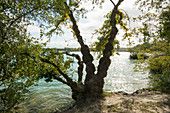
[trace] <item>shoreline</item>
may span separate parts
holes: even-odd
[[[68,109],[60,112],[55,112],[58,113],[157,113],[155,112],[164,113],[169,113],[170,111],[170,94],[163,93],[158,91],[153,91],[145,89],[141,89],[143,90],[138,90],[131,94],[130,94],[123,92],[116,92],[112,93],[106,92],[104,93],[102,98],[94,99],[89,99],[85,101],[87,102],[83,102],[76,104]]]

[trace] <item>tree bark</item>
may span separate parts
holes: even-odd
[[[105,46],[105,48],[103,52],[103,57],[100,59],[98,68],[97,73],[97,74],[90,79],[87,83],[88,84],[85,84],[86,97],[96,97],[96,98],[100,97],[103,92],[104,81],[104,77],[108,76],[107,75],[107,72],[109,67],[111,63],[110,57],[112,54],[113,46],[113,42],[118,32],[118,30],[116,26],[116,14],[119,14],[118,10],[118,6],[123,2],[123,0],[119,0],[117,4],[113,6],[115,7],[114,8],[111,15],[111,19],[110,23],[112,27],[112,30],[110,34],[110,39],[109,37],[108,42]]]
[[[112,30],[110,34],[110,39],[109,37],[108,42],[105,46],[105,48],[103,52],[103,57],[100,59],[99,64],[97,71],[97,74],[95,74],[95,67],[93,63],[92,64],[93,58],[87,45],[84,44],[82,36],[81,37],[80,32],[72,11],[70,10],[68,5],[65,3],[69,11],[69,16],[71,21],[73,25],[73,31],[74,31],[79,43],[81,47],[81,52],[83,56],[83,63],[85,63],[86,67],[86,76],[84,84],[84,85],[81,86],[85,88],[84,89],[82,92],[80,92],[74,88],[72,89],[73,93],[73,96],[76,100],[81,94],[81,97],[86,98],[96,98],[100,97],[103,92],[104,81],[104,77],[108,76],[107,75],[107,71],[111,63],[110,57],[112,54],[113,46],[113,42],[117,34],[118,30],[116,26],[116,17],[115,19],[116,14],[120,15],[121,16],[118,11],[118,7],[123,1],[124,0],[119,0],[117,4],[116,5],[114,4],[114,9],[112,10],[111,19],[110,23],[112,27]],[[112,0],[111,0],[113,3],[115,3]]]

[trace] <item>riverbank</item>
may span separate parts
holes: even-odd
[[[142,90],[144,91],[137,91],[132,94],[122,93],[124,92],[114,93],[107,93],[101,98],[96,100],[90,99],[92,100],[86,100],[86,102],[82,102],[76,105],[71,109],[66,111],[60,112],[61,113],[169,113],[170,111],[170,94],[167,94],[156,91]]]

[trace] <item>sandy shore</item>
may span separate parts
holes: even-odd
[[[170,95],[156,91],[142,90],[144,91],[138,91],[132,94],[127,94],[122,92],[116,93],[105,93],[103,97],[104,98],[96,99],[98,100],[91,99],[85,101],[87,102],[82,102],[76,105],[71,109],[66,111],[65,111],[59,113],[170,113]]]

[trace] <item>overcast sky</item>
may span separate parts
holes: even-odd
[[[109,1],[111,0],[105,0],[106,2],[102,5],[102,9],[98,7],[97,7],[93,10],[91,10],[93,6],[92,6],[90,2],[83,4],[83,8],[84,6],[89,12],[86,14],[87,18],[85,19],[80,19],[78,23],[79,28],[84,40],[87,45],[92,44],[95,40],[96,42],[96,37],[92,38],[92,33],[94,33],[95,29],[99,29],[102,25],[104,21],[104,15],[105,15],[110,11],[113,9],[113,4]],[[73,37],[72,33],[68,30],[66,30],[64,35],[60,36],[53,35],[50,42],[47,45],[47,47],[57,48],[72,47],[80,47],[77,41]],[[119,8],[125,10],[129,17],[133,17],[138,15],[139,13],[139,12],[135,6],[134,4],[135,0],[124,0]],[[39,37],[40,28],[35,24],[34,26],[29,26],[28,28],[28,32],[30,32],[33,36],[38,37]],[[116,37],[120,42],[120,46],[122,47],[126,47],[127,41],[121,41],[122,37],[121,34],[123,33],[120,31],[118,36]],[[131,20],[130,22],[130,26],[133,27],[134,25],[134,24]],[[137,39],[133,38],[131,39],[134,40],[137,44]],[[118,0],[114,0],[112,1],[116,1]]]

